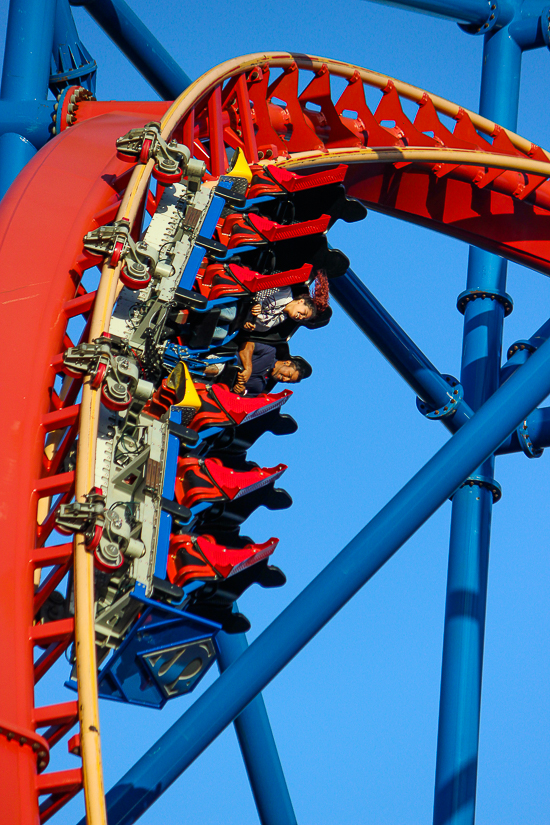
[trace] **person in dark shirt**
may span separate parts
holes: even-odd
[[[242,370],[232,390],[239,394],[257,395],[266,392],[275,382],[290,383],[296,383],[311,375],[312,369],[308,362],[298,356],[290,357],[286,360],[278,360],[276,356],[276,348],[270,345],[251,341],[247,341],[242,344],[239,350],[239,359],[242,366]]]

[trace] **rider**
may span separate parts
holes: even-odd
[[[290,356],[285,360],[277,359],[276,348],[270,345],[252,341],[243,342],[239,350],[238,356],[243,368],[233,388],[234,393],[242,394],[255,395],[266,392],[275,382],[290,383],[296,383],[312,375],[312,369],[308,362],[299,356]]]

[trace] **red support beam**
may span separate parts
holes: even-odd
[[[38,775],[36,781],[36,789],[38,796],[49,794],[48,798],[40,805],[40,823],[44,823],[49,819],[74,796],[77,794],[82,787],[82,768],[76,768],[68,770]]]

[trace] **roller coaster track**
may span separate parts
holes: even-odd
[[[81,534],[71,543],[49,545],[59,507],[73,498],[82,502],[93,485],[100,395],[87,378],[54,383],[60,354],[73,344],[66,329],[71,320],[80,319],[80,341],[94,340],[106,329],[116,300],[120,267],[103,266],[97,286],[87,285],[103,259],[83,250],[82,239],[87,232],[116,220],[127,219],[134,237],[139,239],[144,211],[154,214],[159,200],[148,189],[154,161],[130,166],[116,157],[115,140],[130,129],[161,117],[161,135],[187,144],[195,158],[205,161],[211,181],[226,172],[228,151],[242,149],[249,162],[304,171],[347,164],[346,192],[377,211],[424,225],[550,275],[550,153],[490,121],[434,95],[378,73],[340,62],[301,54],[267,52],[230,60],[202,76],[172,104],[81,101],[71,120],[61,125],[61,134],[43,148],[20,175],[0,206],[0,252],[10,284],[2,295],[4,333],[18,344],[12,348],[25,376],[14,384],[12,363],[1,364],[10,401],[2,407],[2,428],[9,436],[0,483],[5,535],[12,560],[11,582],[2,582],[3,609],[10,618],[10,638],[5,640],[4,654],[23,677],[5,688],[0,734],[9,741],[0,751],[2,772],[19,775],[19,791],[4,802],[6,821],[44,822],[83,787],[89,825],[106,823],[101,760],[94,625],[94,562]],[[34,685],[75,641],[79,701],[35,709]],[[75,583],[75,616],[41,624],[36,619],[47,598],[72,569]],[[73,741],[73,750],[81,755],[82,768],[47,773],[50,749],[79,719],[81,735]],[[374,89],[382,95],[373,113],[364,95]],[[404,112],[403,100],[417,105],[413,122]],[[331,78],[345,87],[338,98],[333,97]],[[50,570],[36,586],[34,573]],[[457,121],[452,133],[443,119]]]

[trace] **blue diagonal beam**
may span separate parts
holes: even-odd
[[[366,335],[411,387],[417,395],[434,408],[443,407],[450,402],[450,387],[441,374],[420,349],[405,332],[353,271],[349,268],[344,275],[331,281],[330,290],[332,295],[348,315]],[[452,416],[440,419],[451,432],[456,432],[460,427],[473,417],[473,410],[463,401]]]
[[[324,626],[424,523],[550,392],[550,341],[546,341],[531,357],[436,454],[252,644],[130,770],[107,794],[109,825],[132,825],[150,806]]]
[[[163,100],[172,100],[179,96],[192,82],[188,76],[123,0],[70,0],[72,6],[84,6],[86,10],[147,81]]]
[[[480,26],[484,24],[490,15],[490,4],[485,0],[370,0],[378,4],[429,14],[451,20],[458,23]]]
[[[444,406],[449,400],[449,387],[442,375],[354,272],[349,268],[345,275],[331,282],[331,294],[349,316],[409,385],[419,397],[435,408]],[[527,420],[529,437],[535,451],[550,447],[550,407],[532,411]],[[455,432],[474,416],[471,407],[463,401],[455,414],[447,418],[440,419],[450,432]],[[511,357],[501,370],[501,383],[506,379],[526,360],[531,351],[522,350]],[[497,455],[521,452],[522,448],[516,432],[510,435],[496,452]],[[534,349],[550,336],[550,321],[547,321],[527,342]]]

